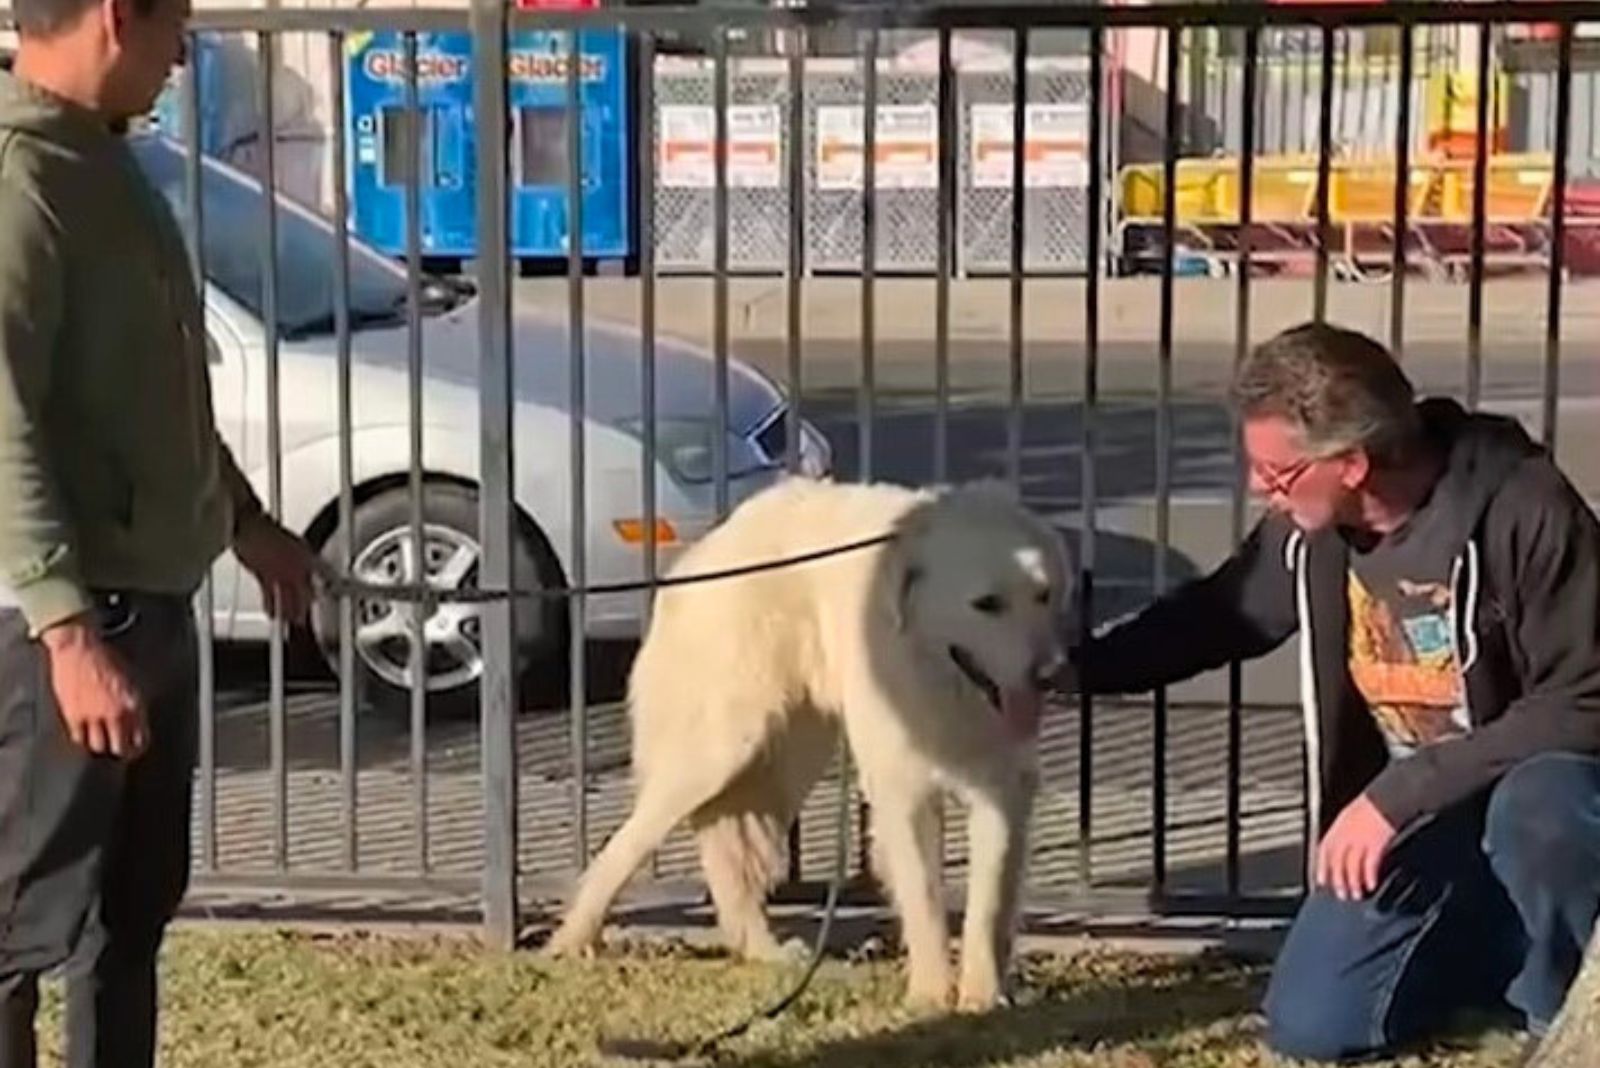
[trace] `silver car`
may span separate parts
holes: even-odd
[[[411,453],[405,270],[355,239],[351,243],[353,354],[354,575],[373,582],[427,582],[445,590],[474,586],[478,575],[479,402],[476,298],[469,283],[434,276],[422,280],[424,545],[411,537],[408,479]],[[277,222],[282,518],[334,561],[339,545],[340,440],[334,307],[335,231],[330,221],[279,196]],[[716,429],[713,362],[706,352],[662,338],[657,345],[657,530],[663,567],[715,519],[712,434],[726,433],[730,499],[734,504],[781,477],[787,442],[787,399],[778,386],[749,365],[731,359],[726,430]],[[207,160],[201,181],[206,313],[219,429],[264,500],[269,498],[269,365],[263,315],[264,192],[254,178]],[[564,317],[521,307],[513,313],[515,495],[522,525],[514,562],[519,586],[557,587],[572,582],[568,333]],[[586,578],[593,584],[644,578],[642,346],[633,330],[586,322]],[[425,658],[430,706],[444,712],[475,709],[482,662],[478,609],[446,605],[425,621]],[[356,606],[356,646],[365,689],[374,705],[403,708],[412,682],[411,609],[376,599]],[[522,665],[538,687],[565,677],[568,615],[560,600],[524,600],[517,609]],[[217,636],[223,641],[260,642],[271,633],[257,587],[229,555],[214,570]],[[189,217],[185,148],[155,134],[137,134],[129,142],[145,172],[182,222]],[[586,614],[589,638],[627,639],[640,633],[646,594],[592,597]],[[806,474],[825,474],[832,459],[823,435],[804,423],[799,451]],[[324,605],[314,626],[318,649],[337,666],[337,612]]]

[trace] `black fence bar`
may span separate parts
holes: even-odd
[[[1483,349],[1484,283],[1488,173],[1490,104],[1494,94],[1491,88],[1491,50],[1493,29],[1488,23],[1479,23],[1476,64],[1475,141],[1473,167],[1472,225],[1470,241],[1467,372],[1465,402],[1470,409],[1477,410],[1481,400]]]
[[[806,104],[805,81],[807,37],[802,29],[790,35],[787,67],[789,102],[788,125],[790,140],[785,159],[787,163],[787,218],[786,323],[785,338],[788,387],[787,431],[785,441],[785,467],[792,474],[800,470],[804,410],[804,281],[806,269],[806,155],[804,149],[804,132],[806,128]]]
[[[1088,268],[1085,280],[1085,326],[1080,458],[1081,534],[1079,544],[1079,581],[1078,620],[1086,635],[1095,619],[1094,575],[1097,558],[1097,514],[1098,492],[1096,456],[1100,350],[1100,299],[1102,267],[1105,140],[1105,39],[1103,30],[1094,27],[1089,33],[1090,95],[1088,142],[1087,258]],[[1076,870],[1079,889],[1087,894],[1093,883],[1093,839],[1094,700],[1085,688],[1079,698]]]
[[[1397,359],[1403,356],[1405,323],[1405,297],[1408,269],[1410,174],[1412,135],[1412,90],[1414,51],[1413,29],[1407,25],[1401,30],[1395,150],[1397,163],[1394,203],[1394,244],[1392,260],[1390,346]]]
[[[197,610],[198,660],[197,664],[200,796],[199,800],[201,869],[210,872],[218,869],[216,730],[215,587],[209,574],[199,591]],[[185,189],[189,226],[187,237],[191,274],[198,292],[203,294],[205,285],[203,168],[201,147],[199,78],[192,74],[184,80],[182,118],[185,147]],[[197,52],[198,42],[193,34],[187,43],[190,54]]]
[[[424,119],[419,103],[417,34],[406,33],[403,40],[405,63],[404,93],[406,145],[404,208],[405,224],[407,364],[408,374],[408,489],[410,558],[406,581],[426,584],[430,578],[429,533],[425,527],[423,462],[425,369],[423,362],[421,292],[421,211],[420,188],[423,161]],[[410,737],[410,771],[412,796],[414,866],[424,874],[429,868],[426,725],[429,672],[427,613],[420,605],[409,607],[410,640],[409,687]]]
[[[803,149],[806,125],[805,77],[808,34],[802,28],[787,35],[787,68],[789,145],[784,157],[787,163],[787,245],[785,346],[789,403],[786,415],[785,468],[792,475],[800,470],[804,411],[804,278],[806,270],[806,155]],[[796,816],[787,832],[788,880],[797,884],[803,877],[804,861],[800,820]]]
[[[858,477],[863,482],[872,482],[876,472],[876,444],[875,435],[877,370],[876,288],[878,241],[878,198],[876,168],[877,123],[879,100],[878,73],[880,42],[877,30],[867,30],[863,44],[862,181],[861,217],[862,252],[859,297],[861,359],[857,417]]]
[[[1153,594],[1158,597],[1166,590],[1171,531],[1172,461],[1172,363],[1174,347],[1176,242],[1177,165],[1182,139],[1179,94],[1169,91],[1166,98],[1163,158],[1163,258],[1161,266],[1155,434],[1155,546],[1153,564]],[[1164,686],[1152,694],[1152,893],[1157,899],[1165,894],[1167,877],[1167,788],[1168,694]],[[1177,85],[1179,56],[1185,27],[1173,26],[1166,31],[1166,73],[1168,86]]]
[[[1567,185],[1570,167],[1574,23],[1566,22],[1561,25],[1558,46],[1553,172],[1547,308],[1545,373],[1543,384],[1543,418],[1541,436],[1543,445],[1554,454],[1557,430],[1562,343],[1561,322],[1565,276],[1565,257]]]
[[[862,165],[860,310],[859,315],[861,355],[857,403],[858,481],[871,482],[876,477],[877,347],[878,200],[877,179],[877,127],[879,100],[879,62],[881,42],[877,28],[868,28],[862,48]],[[871,806],[864,793],[857,799],[858,843],[858,864],[862,872],[872,871]],[[843,782],[840,789],[854,790],[856,784]]]
[[[278,320],[276,161],[273,137],[262,138],[263,227],[261,296],[266,362],[268,477],[268,508],[274,519],[282,520],[283,512],[281,377],[280,330]],[[280,872],[288,870],[288,777],[286,753],[285,629],[268,592],[263,592],[265,606],[272,615],[269,642],[269,758],[273,787],[273,862]],[[273,72],[275,68],[275,35],[263,31],[258,36],[259,74],[257,82],[258,106],[265,129],[274,129]]]
[[[934,354],[935,400],[933,477],[936,483],[948,481],[949,473],[950,360],[950,281],[954,267],[957,206],[958,156],[954,151],[940,150],[939,157],[934,316],[935,342]],[[959,127],[957,114],[956,81],[952,53],[952,30],[941,27],[938,36],[938,146],[950,146],[958,143]]]
[[[1006,477],[1013,486],[1020,486],[1024,425],[1024,344],[1026,217],[1027,190],[1026,163],[1029,39],[1028,31],[1020,30],[1014,35],[1012,79],[1012,149],[1009,258],[1008,391],[1006,426]]]
[[[640,397],[642,428],[641,505],[644,520],[643,543],[643,571],[646,582],[656,583],[660,569],[659,495],[656,475],[659,456],[658,439],[658,371],[657,326],[658,273],[655,238],[655,90],[654,86],[655,42],[647,36],[639,40],[639,65],[646,75],[638,80],[638,148],[637,159],[639,220],[638,225],[638,274],[640,290]],[[652,611],[652,600],[647,598],[642,609],[646,627]],[[797,428],[791,427],[790,453],[793,449]]]
[[[1330,242],[1333,238],[1330,216],[1330,203],[1332,179],[1332,106],[1334,90],[1334,30],[1325,25],[1321,30],[1319,54],[1320,64],[1318,118],[1316,208],[1316,232],[1313,318],[1320,322],[1326,318],[1329,292]]]
[[[587,490],[587,362],[585,300],[583,124],[581,120],[582,46],[578,32],[567,33],[566,52],[567,243],[570,464],[570,556],[574,582],[580,592],[568,599],[570,721],[572,774],[573,864],[580,872],[587,863],[590,853],[589,814],[587,634],[588,600],[581,590],[588,585]],[[719,426],[726,426],[725,367],[719,367]],[[723,434],[713,434],[713,440],[724,444],[718,492],[726,493],[727,459]],[[718,142],[718,160],[724,159],[719,147],[727,143],[725,126]],[[726,354],[726,334],[719,339],[723,358]],[[726,95],[718,117],[725,124]],[[719,188],[725,189],[725,174],[719,174]],[[726,292],[718,306],[725,309]]]
[[[339,444],[338,561],[342,573],[351,574],[354,562],[353,352],[350,313],[350,272],[349,191],[345,182],[334,182],[333,186],[335,250],[333,283]],[[343,595],[338,600],[339,746],[341,792],[342,858],[344,869],[354,873],[360,866],[357,714],[359,705],[354,599]],[[347,40],[341,31],[328,34],[332,128],[344,129],[346,120],[344,55]],[[346,174],[348,149],[344,138],[333,138],[333,173]]]
[[[713,335],[715,428],[726,428],[729,408],[729,299],[728,284],[729,262],[728,156],[729,54],[726,28],[717,24],[711,31],[711,51],[713,59],[714,163],[713,204]],[[711,447],[716,518],[720,519],[728,513],[730,503],[728,442],[726,433],[713,432]]]
[[[512,555],[518,531],[512,492],[515,461],[511,362],[512,358],[508,186],[508,144],[505,138],[478,138],[476,150],[476,209],[480,251],[477,259],[480,446],[482,489],[480,512],[484,554],[480,581],[492,588],[509,588],[512,578]],[[515,724],[518,702],[515,614],[507,601],[483,606],[484,670],[481,686],[482,755],[484,826],[483,910],[486,939],[497,948],[512,949],[519,935],[518,866],[518,742]],[[508,11],[502,0],[471,0],[470,17],[479,75],[474,79],[473,100],[478,121],[488,129],[508,129]]]
[[[1250,349],[1251,286],[1254,212],[1255,167],[1258,65],[1260,41],[1259,31],[1253,28],[1244,30],[1244,66],[1241,107],[1242,124],[1240,158],[1240,242],[1237,279],[1235,327],[1235,367],[1245,359]],[[1225,875],[1227,896],[1237,898],[1242,890],[1241,855],[1242,822],[1243,668],[1237,659],[1228,665]],[[1233,412],[1230,441],[1233,478],[1231,509],[1231,544],[1237,548],[1244,538],[1247,506],[1247,472],[1237,412]]]

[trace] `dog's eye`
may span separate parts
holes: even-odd
[[[988,615],[997,615],[1002,613],[1005,607],[1004,602],[998,595],[986,595],[975,599],[972,603],[972,607],[979,612]]]
[[[1044,606],[1048,606],[1051,601],[1051,593],[1047,588],[1038,592],[1035,599],[1037,604]]]

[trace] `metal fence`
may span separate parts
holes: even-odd
[[[476,262],[471,322],[452,321],[458,354],[431,324],[450,287],[421,272],[415,186],[422,138],[409,139],[412,182],[400,347],[385,364],[372,349],[351,277],[369,260],[349,242],[347,201],[339,182],[322,265],[333,285],[331,341],[310,373],[305,338],[281,327],[279,310],[303,281],[280,263],[303,212],[273,198],[272,138],[252,218],[217,215],[208,196],[211,166],[186,153],[186,221],[213,299],[258,300],[265,430],[248,455],[275,515],[296,515],[285,480],[310,404],[336,412],[335,447],[316,452],[332,497],[307,528],[336,567],[355,569],[381,533],[400,546],[388,578],[502,588],[536,579],[581,589],[618,573],[651,582],[674,551],[760,481],[740,471],[803,467],[816,455],[800,390],[748,420],[730,346],[730,270],[747,254],[784,269],[788,381],[799,386],[811,358],[801,312],[806,271],[828,261],[860,265],[861,364],[848,474],[875,475],[895,431],[880,419],[873,330],[878,268],[905,259],[934,266],[930,478],[964,468],[952,447],[952,281],[960,254],[1003,271],[1008,289],[1002,463],[1014,482],[1024,477],[1025,263],[1064,250],[1097,267],[1104,252],[1107,34],[1146,26],[1167,37],[1167,85],[1178,83],[1182,38],[1217,27],[1240,32],[1241,269],[1225,290],[1236,307],[1236,352],[1250,345],[1253,163],[1265,133],[1252,102],[1274,84],[1261,62],[1265,34],[1305,24],[1325,43],[1344,27],[1395,26],[1404,39],[1430,26],[1466,22],[1482,27],[1526,19],[1526,6],[1508,2],[1267,7],[1178,3],[1143,7],[870,4],[772,11],[655,8],[578,13],[510,11],[500,0],[474,0],[470,10],[203,11],[195,29],[254,33],[266,58],[284,33],[324,39],[334,107],[343,108],[343,56],[350,36],[386,29],[406,33],[406,97],[416,111],[416,34],[470,27],[475,39],[475,119],[483,129],[507,128],[507,33],[512,27],[563,30],[623,22],[637,33],[648,66],[654,33],[708,42],[715,140],[727,144],[738,114],[717,104],[775,107],[778,126],[816,136],[823,105],[861,100],[861,187],[875,187],[876,145],[902,116],[888,107],[934,99],[943,145],[972,132],[954,108],[953,30],[1015,30],[1014,71],[962,86],[1019,144],[1034,99],[1084,101],[1083,192],[1070,204],[1014,195],[1032,162],[1008,152],[992,202],[959,217],[953,184],[970,180],[965,154],[941,153],[936,191],[915,190],[918,234],[902,231],[891,189],[874,201],[816,189],[814,152],[788,152],[779,189],[736,190],[731,152],[716,152],[710,189],[687,200],[643,197],[639,335],[626,345],[588,323],[589,281],[577,242],[569,252],[564,325],[529,338],[504,251]],[[325,696],[291,689],[288,633],[270,628],[265,700],[223,709],[218,661],[205,647],[196,889],[463,895],[479,904],[488,935],[510,945],[527,906],[557,895],[626,807],[626,723],[616,705],[590,699],[590,625],[616,606],[578,593],[558,612],[528,617],[501,601],[477,606],[470,630],[438,605],[404,612],[345,596],[324,635],[337,647],[338,695],[329,717],[301,716]],[[1275,848],[1301,847],[1303,815],[1297,717],[1262,736],[1247,732],[1242,668],[1232,667],[1224,702],[1176,715],[1166,693],[1119,708],[1085,698],[1049,722],[1035,859],[1038,896],[1079,905],[1250,912],[1285,904],[1245,885],[1251,835]],[[1101,617],[1098,573],[1114,544],[1101,528],[1110,444],[1154,466],[1149,557],[1156,592],[1173,580],[1174,444],[1187,416],[1174,390],[1176,259],[1170,237],[1162,254],[1152,421],[1119,431],[1117,404],[1102,394],[1102,271],[1089,270],[1082,286],[1084,336],[1051,340],[1077,353],[1076,428],[1043,462],[1072,475],[1071,532],[1081,566],[1082,617]],[[797,59],[731,66],[728,29],[856,30],[869,57],[875,31],[913,25],[938,33],[937,93],[866,64],[816,77]],[[662,397],[677,345],[657,338],[665,245],[711,265],[714,324],[707,377],[709,438],[685,438],[682,419],[644,399]],[[1559,26],[1541,431],[1554,441],[1559,385],[1574,28],[1590,5],[1551,1],[1538,17]],[[361,635],[379,632],[405,646],[403,738],[374,734],[361,678]],[[465,638],[483,653],[474,669],[480,714],[451,728],[438,722],[429,691],[434,651]],[[481,248],[506,249],[508,144],[481,137],[474,162]],[[1479,138],[1466,354],[1472,403],[1482,382],[1486,140]],[[240,226],[257,236],[258,292],[220,294],[206,234]],[[1087,67],[1053,81],[1028,62],[1027,35],[1036,26],[1079,31],[1086,40]],[[556,710],[524,715],[530,631],[570,672]],[[1176,885],[1173,866],[1201,824],[1213,829],[1221,879],[1195,892]],[[812,855],[834,780],[808,804],[793,841],[792,874],[801,893],[819,867]],[[1241,537],[1248,512],[1233,426],[1211,427],[1228,474],[1231,541]],[[704,65],[641,86],[640,109],[706,98]],[[1316,219],[1327,234],[1334,130],[1324,91],[1317,134]],[[1403,352],[1408,275],[1399,242],[1392,282],[1392,345]],[[1169,235],[1175,223],[1178,136],[1165,138],[1162,213]],[[1314,246],[1314,312],[1329,313],[1329,246]],[[404,418],[375,432],[365,408],[398,394]],[[655,129],[646,123],[639,148],[642,188],[654,188]],[[661,875],[693,872],[680,839],[656,861]],[[579,99],[581,67],[570,34],[564,67],[569,105]],[[258,92],[264,128],[273,129],[272,64],[264,62]],[[827,222],[860,211],[866,254]],[[582,123],[566,124],[567,159],[584,159]],[[764,221],[760,233],[729,224],[740,203]],[[958,871],[962,855],[959,818],[950,821],[948,863]],[[612,466],[621,439],[635,443],[636,471]],[[376,475],[372,453],[384,442],[399,465]],[[530,411],[527,391],[537,387],[558,417]],[[569,203],[580,206],[581,168],[568,167]],[[1178,94],[1167,95],[1168,134],[1182,123]],[[192,145],[199,103],[192,88],[184,111]],[[343,139],[334,139],[335,174],[349,166]],[[1405,233],[1407,201],[1396,198],[1394,230]],[[306,755],[317,745],[337,750],[334,765]],[[470,444],[467,462],[447,453],[456,440]],[[1404,96],[1395,129],[1409,129]],[[207,587],[206,608],[229,580]],[[1396,139],[1401,168],[1412,143]]]

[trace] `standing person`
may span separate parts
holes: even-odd
[[[164,203],[144,180],[117,131],[149,109],[174,65],[182,62],[189,0],[12,0],[20,41],[12,74],[0,74],[0,579],[6,607],[0,609],[0,1068],[32,1068],[38,976],[60,965],[66,975],[66,1062],[73,1068],[147,1068],[155,1057],[158,948],[188,882],[191,780],[197,731],[193,594],[216,558],[230,546],[283,616],[303,619],[311,596],[312,556],[305,544],[268,518],[215,430],[202,313],[180,232]]]
[[[1388,352],[1361,334],[1317,324],[1291,330],[1264,343],[1243,363],[1233,387],[1254,491],[1266,498],[1269,512],[1231,560],[1090,642],[1078,653],[1078,685],[1099,693],[1140,692],[1271,651],[1298,631],[1315,847],[1311,886],[1274,968],[1265,1005],[1270,1044],[1287,1055],[1327,1061],[1369,1057],[1435,1034],[1456,1010],[1511,1003],[1537,1037],[1560,1008],[1600,909],[1600,524],[1566,478],[1512,419],[1468,412],[1449,400],[1415,401],[1412,385]]]

